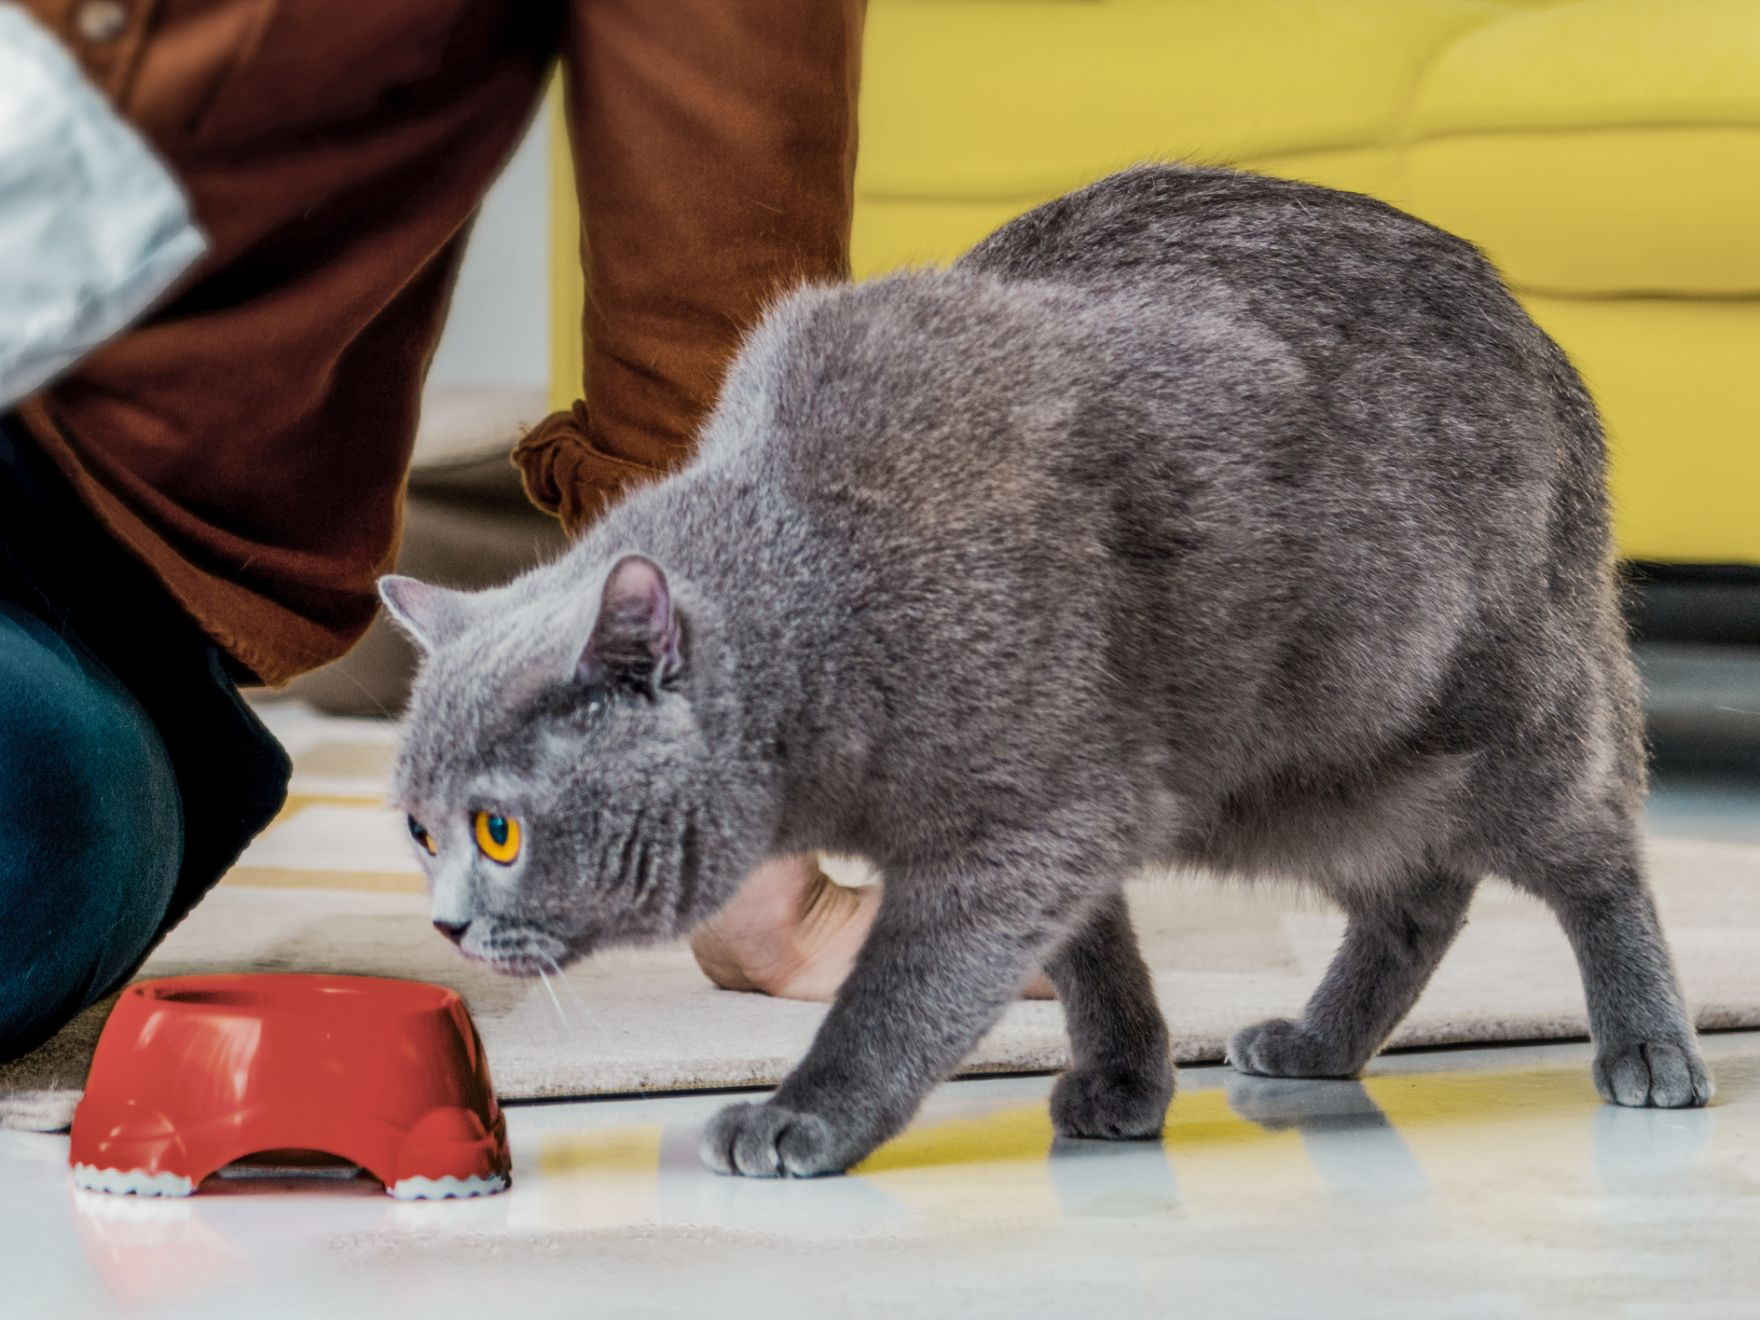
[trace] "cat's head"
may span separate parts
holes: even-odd
[[[722,904],[763,851],[761,808],[715,725],[726,704],[718,700],[704,607],[687,605],[656,563],[638,555],[621,555],[596,568],[583,568],[578,552],[493,591],[466,594],[399,576],[381,579],[380,592],[390,612],[422,653],[392,787],[432,891],[432,921],[470,957],[519,975],[552,969],[605,945],[668,938],[688,930]]]

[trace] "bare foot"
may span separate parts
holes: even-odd
[[[812,855],[772,859],[754,871],[728,905],[691,935],[691,949],[704,973],[720,988],[801,1000],[830,1001],[847,975],[879,909],[879,887],[850,888],[836,884],[825,875]],[[1053,998],[1052,988],[1041,973],[1022,991],[1025,998]]]

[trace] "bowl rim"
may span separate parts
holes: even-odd
[[[338,1011],[416,1013],[446,1012],[463,1001],[457,991],[442,985],[402,978],[355,974],[279,972],[192,973],[135,982],[126,989],[123,996],[162,1008],[185,1011],[274,1016],[277,1012],[328,1008]]]

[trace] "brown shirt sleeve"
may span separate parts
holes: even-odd
[[[549,417],[521,442],[515,454],[531,497],[578,530],[630,485],[685,462],[737,344],[771,297],[804,280],[847,277],[863,0],[573,0],[564,43],[565,90],[582,224],[581,256],[586,282],[584,403]]]

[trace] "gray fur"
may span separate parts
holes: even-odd
[[[436,916],[470,921],[464,952],[524,972],[616,942],[677,936],[712,914],[763,857],[819,849],[866,854],[887,880],[875,929],[807,1056],[769,1100],[726,1109],[706,1131],[704,1158],[722,1172],[804,1175],[842,1171],[898,1131],[1042,965],[1066,1006],[1075,1062],[1052,1096],[1057,1128],[1068,1136],[1153,1137],[1173,1088],[1167,1036],[1120,897],[1123,878],[1148,863],[1311,882],[1350,914],[1345,943],[1302,1018],[1246,1028],[1230,1048],[1241,1069],[1283,1076],[1345,1076],[1361,1068],[1409,1008],[1459,928],[1476,882],[1494,872],[1550,903],[1574,946],[1586,985],[1601,1093],[1622,1104],[1701,1105],[1711,1094],[1642,874],[1637,824],[1645,785],[1636,686],[1614,601],[1599,424],[1580,379],[1471,246],[1365,197],[1226,171],[1168,166],[1130,170],[1016,219],[949,269],[798,292],[778,304],[746,342],[689,468],[630,497],[558,561],[472,598],[393,581],[386,595],[428,648],[396,774],[399,797],[437,837]],[[672,605],[599,607],[611,566],[632,551],[664,569]],[[474,805],[521,817],[527,849],[512,868],[475,857],[464,819]]]

